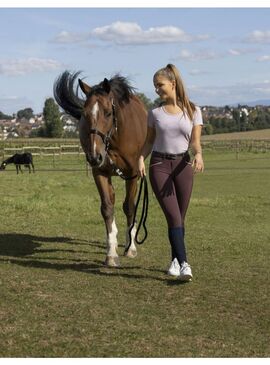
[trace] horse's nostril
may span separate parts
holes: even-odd
[[[88,163],[89,161],[90,165],[94,167],[95,166],[97,166],[101,164],[103,160],[101,153],[100,155],[99,153],[96,157],[92,158],[93,157],[88,158]]]

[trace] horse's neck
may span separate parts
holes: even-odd
[[[14,162],[14,160],[13,156],[4,161],[5,164],[9,164]]]

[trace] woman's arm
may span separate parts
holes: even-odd
[[[154,128],[148,127],[147,130],[147,135],[146,140],[141,152],[140,158],[146,159],[151,152],[152,150],[153,145],[155,138],[156,133]]]
[[[204,168],[204,164],[202,154],[201,139],[201,135],[202,125],[197,125],[193,127],[191,138],[191,147],[194,158],[192,164],[194,168],[194,172],[203,172]]]
[[[142,176],[146,175],[144,160],[148,157],[148,155],[151,153],[152,149],[156,134],[154,128],[148,127],[147,131],[147,135],[146,140],[141,152],[138,162],[138,172],[139,176],[144,177]]]

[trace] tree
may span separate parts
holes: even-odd
[[[20,119],[24,118],[29,120],[29,119],[34,117],[33,110],[30,108],[24,108],[26,109],[19,110],[17,113],[17,118]]]
[[[156,108],[156,107],[160,107],[162,103],[162,101],[160,97],[159,97],[155,99],[153,103],[153,107]]]
[[[45,102],[43,110],[44,119],[45,123],[45,136],[51,138],[58,138],[62,136],[63,131],[63,127],[62,122],[60,117],[60,113],[58,105],[55,102],[53,98],[47,98]]]
[[[12,116],[4,114],[4,113],[0,111],[0,119],[4,119],[8,120],[12,119]]]
[[[205,128],[203,128],[203,134],[210,135],[214,134],[213,133],[214,128],[213,127],[210,123],[207,123],[205,126]]]
[[[144,104],[146,109],[149,110],[153,107],[153,104],[151,100],[147,97],[146,97],[144,93],[138,93],[136,94]]]
[[[232,113],[233,118],[237,127],[238,132],[239,131],[241,130],[240,125],[240,113],[239,109],[234,109]]]
[[[256,130],[257,129],[263,129],[268,128],[267,120],[266,118],[266,114],[264,110],[259,110],[258,113],[257,117],[255,121]]]
[[[241,131],[245,131],[247,130],[248,120],[246,113],[243,111],[241,116],[240,119],[240,129]]]

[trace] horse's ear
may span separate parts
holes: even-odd
[[[103,88],[105,91],[105,92],[109,94],[111,90],[111,88],[109,80],[106,78],[104,78],[103,84]]]
[[[91,89],[91,87],[85,83],[80,79],[78,80],[79,84],[79,85],[84,94],[87,95],[90,93]]]

